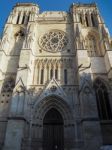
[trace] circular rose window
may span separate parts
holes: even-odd
[[[61,31],[56,30],[54,31],[55,30],[51,31],[43,35],[40,39],[39,43],[42,49],[43,49],[50,52],[56,52],[64,50],[65,47],[67,46],[68,40],[65,33]]]

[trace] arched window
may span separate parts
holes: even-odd
[[[85,16],[86,26],[89,27],[88,15],[86,14]]]
[[[79,19],[81,24],[83,24],[82,14],[79,14]]]
[[[25,14],[24,12],[22,20],[22,24],[26,23],[25,22]]]
[[[30,18],[31,12],[29,12],[27,19],[27,23],[28,23]]]
[[[64,83],[67,84],[67,69],[64,69]]]
[[[100,119],[103,120],[108,120],[112,119],[112,114],[110,105],[109,100],[107,89],[104,83],[99,79],[97,79],[94,84],[94,87],[96,95],[97,105],[99,116]]]
[[[50,72],[50,79],[54,78],[53,77],[53,69],[51,69]]]
[[[20,16],[20,12],[18,15],[16,24],[19,24]]]
[[[88,38],[88,56],[92,57],[97,56],[98,56],[97,42],[96,39],[93,35],[89,35]]]
[[[40,84],[43,84],[44,76],[44,69],[41,69],[41,75],[40,80]]]
[[[95,27],[96,25],[95,20],[94,16],[95,17],[92,13],[91,16],[92,26]]]
[[[12,92],[15,85],[15,83],[14,79],[10,78],[7,78],[3,84],[2,91],[2,93],[7,93]]]
[[[58,69],[55,69],[55,79],[58,79]]]

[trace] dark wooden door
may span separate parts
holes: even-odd
[[[56,109],[53,108],[47,112],[44,118],[43,123],[43,149],[46,150],[63,150],[64,144],[64,139],[63,124],[63,119],[61,115]]]

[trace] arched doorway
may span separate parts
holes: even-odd
[[[43,121],[43,149],[46,150],[63,150],[64,146],[64,136],[63,119],[61,115],[56,109],[53,108],[49,110],[46,114]]]

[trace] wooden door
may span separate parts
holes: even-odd
[[[61,115],[56,109],[53,108],[47,112],[44,118],[43,123],[43,149],[46,150],[63,150],[64,146],[64,138],[63,123],[63,119]]]

